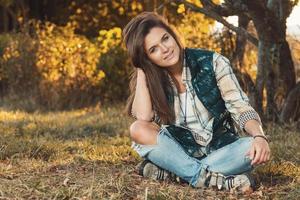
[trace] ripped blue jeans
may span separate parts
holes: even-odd
[[[186,181],[193,186],[197,185],[198,180],[201,170],[206,169],[210,171],[220,173],[226,176],[240,174],[252,170],[251,160],[245,155],[250,148],[253,138],[251,137],[246,137],[240,138],[234,142],[212,152],[202,159],[197,159],[188,155],[183,148],[171,135],[166,128],[161,128],[157,136],[157,144],[153,145],[144,145],[133,143],[132,148],[142,157],[149,160],[158,166],[175,174]]]

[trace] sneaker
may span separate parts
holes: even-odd
[[[143,176],[144,177],[149,178],[153,180],[166,181],[171,181],[180,182],[181,180],[179,177],[172,173],[157,166],[150,161],[148,160],[144,160],[139,166],[139,175]]]
[[[254,187],[254,182],[252,178],[247,174],[234,175],[230,176],[225,176],[220,173],[212,172],[204,169],[203,171],[202,169],[196,186],[194,187],[205,187],[216,188],[219,190],[223,190],[245,192],[252,192]]]
[[[241,175],[227,176],[225,179],[224,186],[226,190],[233,190],[243,192],[252,192],[254,187],[254,181],[250,175],[248,174],[239,174]]]

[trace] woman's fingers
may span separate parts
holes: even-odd
[[[268,146],[269,145],[263,147],[264,155],[262,162],[267,162],[270,158],[270,150]]]
[[[251,164],[253,165],[256,164],[261,164],[268,161],[270,158],[270,151],[263,148],[261,149],[258,147],[257,146],[255,153],[255,157]]]
[[[250,159],[253,160],[255,155],[255,148],[253,144],[250,149],[250,151],[249,156],[250,154]]]
[[[252,160],[251,165],[261,164],[268,161],[270,158],[270,150],[267,142],[262,138],[256,138],[258,139],[254,140],[250,150],[250,159]]]
[[[261,149],[256,148],[254,149],[255,151],[255,155],[253,161],[252,159],[251,165],[254,165],[258,163],[259,160],[260,162],[261,154]]]
[[[258,163],[258,164],[262,164],[262,163],[266,162],[267,156],[267,151],[264,149],[263,148],[260,159]]]
[[[265,162],[269,161],[270,157],[270,150],[267,150],[266,153]]]

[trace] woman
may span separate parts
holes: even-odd
[[[126,26],[123,31],[123,37],[133,64],[136,69],[131,81],[131,95],[128,100],[127,111],[137,119],[130,127],[130,134],[133,141],[133,147],[140,155],[146,159],[140,167],[142,176],[158,179],[164,179],[174,174],[194,187],[215,187],[228,190],[234,189],[244,191],[251,189],[253,185],[251,177],[247,173],[256,165],[269,161],[270,151],[267,139],[264,135],[259,116],[250,105],[247,97],[240,87],[227,59],[217,53],[201,49],[194,49],[184,48],[177,35],[162,17],[152,12],[144,12],[133,18]],[[237,133],[236,125],[253,137],[240,138]]]

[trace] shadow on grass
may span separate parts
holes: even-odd
[[[123,113],[124,107],[123,105],[118,105],[110,107],[88,109],[76,110],[68,112],[33,113],[33,114],[22,112],[9,112],[0,109],[0,128],[9,135],[13,135],[17,137],[45,137],[63,140],[72,140],[88,138],[100,136],[110,136],[112,137],[120,135],[128,135],[128,128],[131,120]]]

